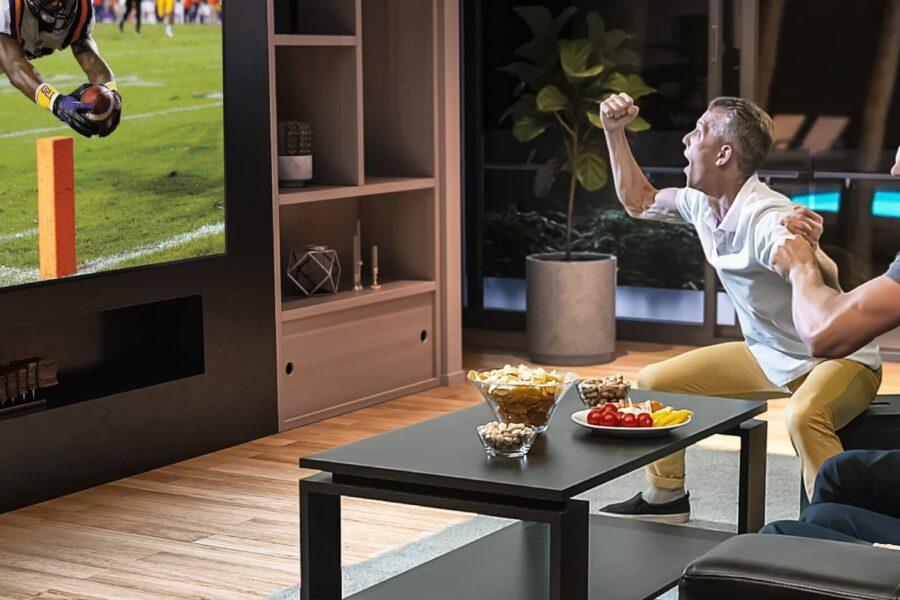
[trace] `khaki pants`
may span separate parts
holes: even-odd
[[[821,362],[809,373],[786,385],[792,391],[785,414],[785,420],[792,443],[799,456],[806,490],[811,499],[817,470],[825,460],[844,451],[835,432],[865,410],[874,398],[881,382],[881,369],[874,371],[858,362],[846,359]],[[644,390],[749,399],[768,399],[785,396],[784,390],[779,390],[767,379],[745,342],[731,342],[693,350],[679,356],[647,366],[638,374],[637,387]],[[647,480],[657,487],[669,489],[683,487],[685,477],[684,454],[683,450],[647,466]]]

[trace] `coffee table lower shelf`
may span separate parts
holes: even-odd
[[[549,597],[548,528],[540,524],[519,522],[352,596],[350,600],[495,600],[500,597],[521,600],[545,600]],[[734,534],[726,532],[592,515],[590,519],[590,598],[609,600],[652,599],[675,585],[686,565]]]

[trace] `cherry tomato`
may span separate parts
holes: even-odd
[[[588,424],[593,425],[601,425],[601,421],[603,414],[601,411],[591,410],[588,414],[586,419]]]
[[[618,409],[615,404],[611,403],[606,403],[600,407],[601,410],[605,412],[612,412],[614,413],[618,411]]]
[[[611,427],[618,427],[618,417],[616,413],[608,411],[605,411],[601,416],[599,424],[604,426]]]
[[[652,416],[648,413],[640,413],[637,417],[637,427],[653,427],[653,420]]]
[[[621,427],[637,427],[638,425],[637,417],[633,414],[627,413],[621,419]]]

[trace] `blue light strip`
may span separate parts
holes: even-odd
[[[813,210],[820,212],[838,212],[840,204],[840,191],[824,192],[793,196],[791,200],[803,204]]]
[[[893,218],[900,218],[900,191],[879,190],[874,193],[872,212],[875,216]]]
[[[834,191],[792,196],[792,200],[802,204],[818,212],[827,213],[837,213],[840,207],[841,191]],[[900,218],[900,191],[888,190],[876,190],[873,197],[872,214],[877,217],[890,218]]]

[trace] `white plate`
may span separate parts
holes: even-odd
[[[591,409],[587,409],[578,411],[571,415],[571,419],[576,423],[590,430],[603,435],[618,437],[651,437],[665,434],[690,423],[692,418],[691,416],[685,422],[673,425],[657,427],[645,427],[641,428],[633,427],[616,427],[593,425],[586,422],[587,416]]]

